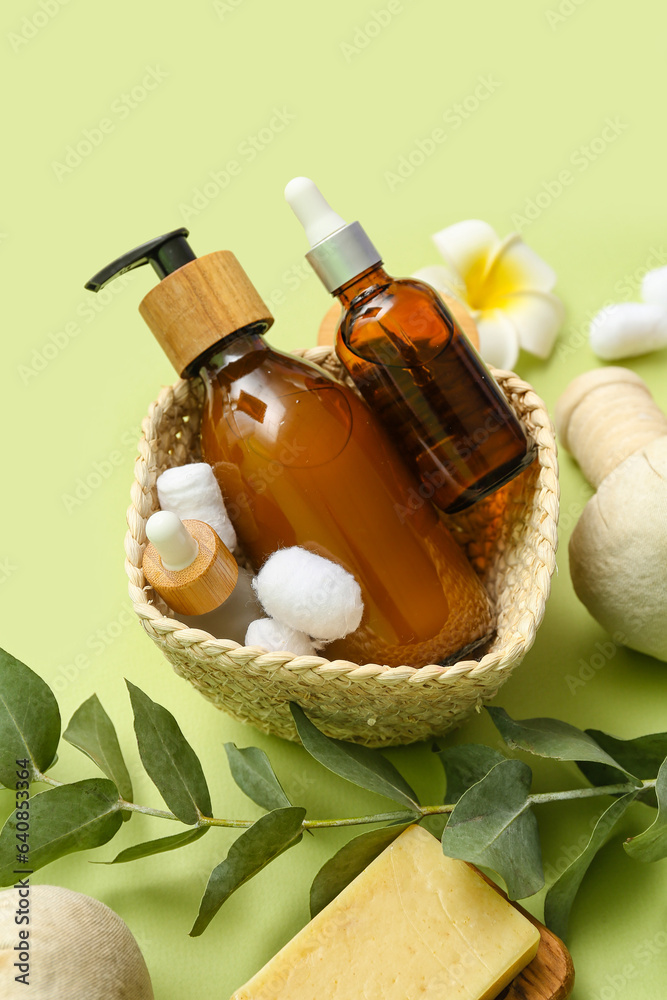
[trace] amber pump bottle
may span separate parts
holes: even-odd
[[[187,243],[184,228],[142,245],[112,263],[86,285],[96,291],[115,276],[149,261],[162,279],[139,304],[142,315],[181,376],[202,378],[204,392],[201,433],[202,458],[212,465],[238,536],[256,570],[275,549],[298,544],[337,562],[354,575],[361,586],[365,613],[357,631],[327,647],[326,656],[361,662],[416,666],[441,662],[477,645],[487,637],[492,626],[487,595],[461,549],[427,502],[414,503],[418,485],[375,418],[358,395],[316,365],[270,348],[262,336],[274,320],[233,254],[223,250],[197,259]]]
[[[422,482],[421,492],[447,513],[465,509],[512,479],[532,462],[535,452],[499,387],[439,296],[429,285],[415,279],[394,279],[383,269],[381,257],[358,222],[348,224],[332,210],[314,183],[307,178],[295,178],[286,186],[286,198],[305,230],[312,248],[306,257],[328,290],[338,297],[344,309],[335,340],[337,354],[364,398],[388,430]]]

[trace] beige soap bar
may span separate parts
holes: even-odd
[[[528,964],[537,952],[540,937],[537,929],[464,862],[444,857],[439,841],[421,827],[413,826],[405,831],[262,969],[232,996],[234,1000],[405,1000],[491,1000]]]

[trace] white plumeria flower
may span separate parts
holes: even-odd
[[[444,259],[445,265],[425,267],[416,272],[414,276],[432,285],[437,291],[454,296],[468,308],[478,327],[480,342],[480,353],[485,361],[497,368],[511,370],[516,363],[520,347],[544,359],[549,357],[564,316],[562,301],[551,292],[557,280],[554,270],[525,244],[517,232],[501,240],[491,226],[480,220],[466,220],[445,228],[433,236],[433,241]]]

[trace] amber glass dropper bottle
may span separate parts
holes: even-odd
[[[181,229],[143,244],[114,261],[85,286],[95,291],[119,274],[149,262],[162,280],[142,299],[139,311],[181,376],[202,379],[201,457],[212,465],[238,536],[256,571],[275,549],[298,544],[339,563],[355,577],[362,590],[364,613],[359,629],[325,648],[327,658],[417,667],[457,657],[489,636],[492,627],[488,596],[466,557],[429,503],[419,499],[418,482],[401,459],[383,428],[356,393],[322,369],[302,359],[274,350],[263,338],[274,319],[232,252],[220,251],[196,258],[187,241],[188,230]]]
[[[344,308],[336,339],[337,354],[364,398],[384,424],[422,482],[422,492],[447,514],[463,510],[512,479],[534,459],[534,450],[499,387],[442,300],[430,286],[415,279],[394,279],[383,269],[381,257],[358,222],[347,224],[328,204],[314,183],[307,178],[295,178],[286,186],[286,198],[305,230],[312,248],[306,256],[327,289],[339,299]]]

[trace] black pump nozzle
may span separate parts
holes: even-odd
[[[180,228],[144,243],[116,259],[96,274],[85,284],[85,288],[97,293],[112,279],[140,266],[150,263],[161,280],[169,274],[196,258],[187,240],[190,232],[185,228]]]

